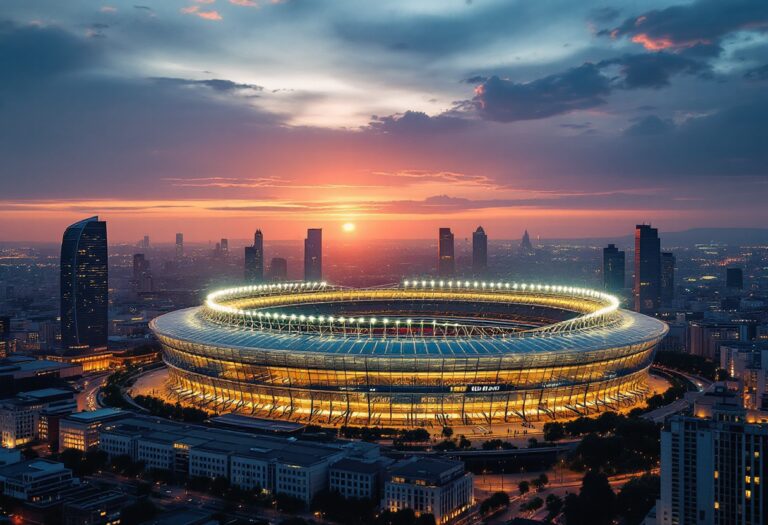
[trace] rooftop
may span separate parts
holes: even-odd
[[[91,411],[86,411],[74,413],[68,416],[66,419],[83,422],[89,422],[114,418],[123,415],[129,416],[129,413],[128,413],[116,408],[103,408]]]
[[[40,458],[37,458],[7,465],[0,467],[0,478],[12,478],[17,479],[21,478],[24,474],[35,473],[53,472],[65,469],[64,464]]]
[[[458,467],[462,467],[463,472],[463,463],[459,461],[433,458],[420,457],[413,459],[404,461],[394,466],[389,472],[394,476],[399,476],[407,478],[416,478],[429,480],[438,483],[440,479]]]

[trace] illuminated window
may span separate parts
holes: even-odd
[[[751,490],[745,490],[745,498],[747,499],[751,498]]]

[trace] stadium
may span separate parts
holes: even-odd
[[[397,286],[357,289],[333,286],[325,283],[283,283],[232,288],[211,293],[203,306],[168,313],[153,320],[150,326],[161,342],[169,379],[168,386],[180,401],[216,412],[238,412],[262,417],[326,425],[372,425],[403,427],[455,425],[485,425],[568,418],[630,407],[646,397],[648,372],[657,345],[668,330],[664,322],[620,308],[617,298],[599,291],[561,286],[499,282],[408,280]]]

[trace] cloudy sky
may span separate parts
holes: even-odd
[[[108,219],[112,241],[133,240],[148,232],[159,242],[182,230],[189,240],[247,237],[258,226],[272,239],[300,239],[308,226],[324,226],[330,238],[341,234],[340,224],[354,221],[365,237],[433,237],[437,226],[451,226],[461,238],[481,223],[493,238],[514,238],[525,228],[544,238],[628,234],[635,223],[649,221],[667,231],[700,226],[766,226],[768,215],[768,5],[765,0],[635,1],[397,0],[382,2],[299,0],[111,0],[0,0],[0,240],[56,240],[67,224],[92,213]]]

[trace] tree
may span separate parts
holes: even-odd
[[[643,519],[654,505],[660,494],[660,481],[657,475],[646,474],[638,478],[633,478],[623,486],[616,498],[616,504],[617,512],[624,517],[627,525],[634,525],[642,523]]]
[[[458,447],[461,449],[468,449],[472,447],[471,440],[467,439],[463,434],[459,436],[459,440]]]
[[[530,489],[530,485],[528,481],[522,481],[518,484],[518,488],[521,495],[528,493]]]
[[[532,484],[537,491],[541,491],[549,482],[547,474],[542,473],[541,475],[531,481],[531,486]]]
[[[451,438],[453,434],[453,430],[452,428],[448,426],[444,426],[441,433],[444,438],[449,439]]]
[[[124,525],[134,525],[148,521],[157,514],[157,508],[149,498],[142,498],[123,508],[120,513],[120,523]]]
[[[548,517],[551,519],[558,515],[561,511],[563,507],[563,500],[555,494],[549,494],[546,498],[545,503],[546,509],[550,515]]]
[[[583,521],[583,523],[590,523],[590,525],[611,525],[613,519],[615,514],[615,503],[616,497],[609,484],[607,476],[601,472],[590,471],[584,476],[579,496],[580,508],[589,515],[582,517],[591,521]]]
[[[546,441],[557,441],[563,439],[565,436],[565,428],[563,424],[559,422],[546,422],[543,427],[544,439]]]

